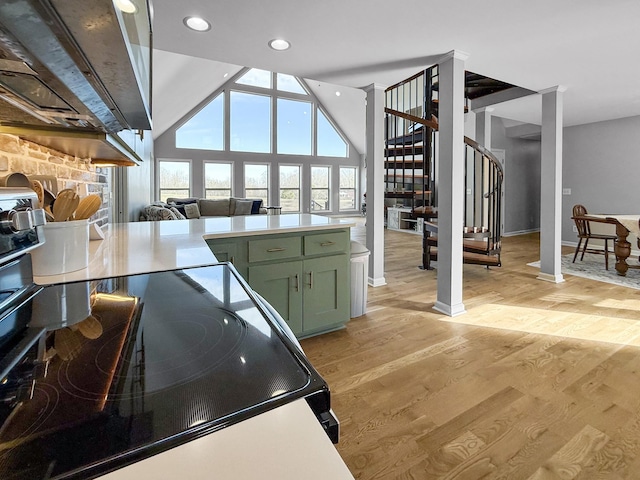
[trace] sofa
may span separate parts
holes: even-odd
[[[235,197],[215,199],[193,198],[179,198],[169,197],[166,202],[155,202],[143,208],[140,214],[140,221],[147,221],[170,220],[188,219],[206,217],[224,217],[244,215],[267,214],[266,208],[262,207],[262,200],[258,199],[237,198]]]

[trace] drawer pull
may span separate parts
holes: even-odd
[[[266,251],[270,253],[277,252],[281,252],[286,250],[285,248],[277,247],[273,248],[270,248],[266,250]]]
[[[324,242],[320,243],[320,246],[324,247],[327,246],[331,246],[335,245],[335,242],[333,241],[326,241],[328,242]]]

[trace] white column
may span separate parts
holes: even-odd
[[[366,167],[367,193],[366,202],[367,206],[366,215],[366,247],[370,250],[369,263],[369,273],[368,284],[375,287],[387,284],[384,275],[384,127],[385,87],[376,84],[372,84],[364,88],[367,103],[366,110]]]
[[[541,202],[540,225],[540,271],[537,279],[558,283],[565,281],[561,272],[562,184],[563,115],[563,93],[567,88],[560,86],[556,86],[540,92],[542,96],[541,156]]]
[[[491,107],[484,107],[474,111],[476,117],[475,130],[475,141],[489,150],[491,150],[491,135],[492,131],[491,126],[492,113],[495,109]]]
[[[450,316],[454,316],[466,313],[462,300],[463,266],[463,238],[464,212],[463,204],[465,196],[464,187],[464,108],[465,60],[469,57],[465,53],[453,50],[446,55],[439,61],[439,119],[438,194],[437,198],[438,218],[438,256],[437,279],[437,299],[434,309]]]

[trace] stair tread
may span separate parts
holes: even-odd
[[[500,266],[501,264],[500,258],[498,254],[494,254],[490,255],[463,251],[463,259],[464,263],[469,264],[485,265],[496,266]],[[429,255],[431,260],[437,261],[437,247],[431,247]]]

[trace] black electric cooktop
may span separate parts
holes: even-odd
[[[44,358],[36,378],[31,397],[18,402],[6,400],[0,404],[0,479],[21,479],[92,478],[298,398],[326,394],[326,385],[302,355],[267,316],[229,266],[222,265],[49,286],[20,308],[23,315],[31,315],[30,325],[47,328]]]

